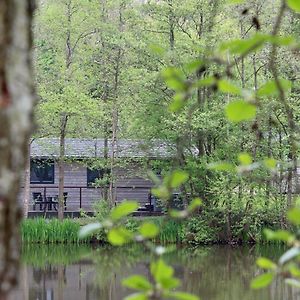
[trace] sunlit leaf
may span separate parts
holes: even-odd
[[[175,210],[173,209],[169,211],[170,216],[173,218],[186,218],[188,215],[188,211],[184,210]]]
[[[173,97],[173,99],[169,106],[169,110],[172,112],[177,112],[179,111],[185,106],[186,102],[184,99],[184,94],[178,93]]]
[[[263,160],[265,167],[272,170],[276,168],[277,164],[277,161],[273,158],[267,158]]]
[[[158,260],[153,262],[152,262],[150,267],[151,271],[151,273],[155,279],[156,281],[160,283],[163,279],[172,278],[174,271],[172,267],[168,265],[161,259]]]
[[[79,232],[79,238],[84,238],[98,231],[102,228],[102,224],[97,222],[96,223],[92,223],[84,226],[82,227],[81,228]]]
[[[170,192],[165,185],[161,185],[161,186],[157,188],[153,188],[151,189],[151,193],[155,196],[161,199],[169,199],[171,197],[171,193]]]
[[[287,3],[290,8],[296,12],[300,13],[300,1],[298,0],[286,0]]]
[[[262,86],[260,87],[257,93],[257,94],[259,97],[268,96],[277,96],[279,93],[277,85],[275,81],[276,80],[272,80],[267,82]],[[291,89],[291,82],[288,80],[284,79],[280,79],[279,81],[281,86],[284,91],[287,91]]]
[[[294,235],[289,232],[285,230],[271,231],[273,230],[268,229],[264,229],[264,233],[267,239],[270,240],[275,240],[287,242],[291,241],[295,239]]]
[[[165,54],[166,51],[167,50],[162,47],[156,44],[151,44],[150,46],[149,44],[149,49],[150,49],[152,53],[156,54],[161,56]]]
[[[199,60],[196,60],[192,61],[185,65],[185,70],[186,68],[187,72],[192,73],[196,72],[202,65],[203,67],[203,61]]]
[[[214,163],[210,163],[208,166],[209,169],[212,169],[218,171],[233,171],[235,168],[235,166],[227,162],[218,162]]]
[[[229,121],[234,122],[248,121],[254,119],[256,115],[256,106],[247,102],[243,100],[236,100],[238,101],[233,101],[228,104],[225,109],[225,112],[227,117]]]
[[[188,180],[189,175],[185,172],[180,170],[176,170],[171,174],[170,181],[170,186],[173,188],[177,188]]]
[[[116,221],[122,218],[123,217],[127,216],[135,211],[138,207],[138,203],[135,201],[124,201],[113,209],[110,215],[111,219],[115,221]]]
[[[159,232],[159,228],[152,222],[145,222],[140,226],[139,231],[142,236],[146,238],[154,238]]]
[[[245,152],[242,152],[244,153],[240,153],[238,156],[238,159],[241,165],[246,166],[251,164],[252,163],[252,159],[251,155]]]
[[[285,283],[291,286],[295,287],[299,289],[300,287],[300,281],[296,279],[288,278],[289,279],[285,279]]]
[[[185,81],[186,80],[184,74],[180,69],[172,67],[169,67],[164,70],[162,74],[168,87],[175,90],[176,91],[185,91],[187,88]]]
[[[122,227],[118,227],[120,228],[112,228],[108,233],[108,238],[109,242],[113,245],[120,246],[131,241],[132,237],[132,234],[126,229]]]
[[[290,209],[287,214],[288,219],[292,224],[296,225],[300,225],[300,208],[296,207],[291,209]]]
[[[264,269],[275,270],[277,267],[277,265],[267,258],[261,257],[257,259],[256,263],[259,267]]]
[[[289,46],[296,45],[297,42],[293,36],[286,36],[288,35],[281,36],[275,35],[277,36],[270,36],[269,41],[272,43],[277,45],[278,46]]]
[[[193,211],[198,208],[202,205],[202,200],[200,198],[196,198],[192,200],[187,209],[189,210],[187,211]]]
[[[265,273],[263,274],[258,276],[251,281],[251,288],[254,289],[258,289],[263,288],[271,284],[272,281],[274,277],[274,274],[272,273]]]
[[[165,79],[165,81],[168,87],[176,91],[184,91],[188,88],[187,87],[184,81],[182,81],[178,78],[174,77],[170,77],[170,78]]]
[[[288,269],[292,276],[300,278],[300,270],[297,265],[293,264],[290,264]]]
[[[172,278],[172,277],[170,278],[162,278],[160,281],[161,286],[165,289],[172,289],[178,287],[180,284],[180,280],[176,278]]]
[[[222,79],[217,82],[218,87],[219,91],[226,93],[232,94],[235,95],[240,95],[241,93],[241,89],[238,87],[234,85],[230,82],[224,79]]]
[[[212,77],[207,77],[203,79],[198,80],[193,83],[192,87],[195,88],[205,87],[214,85],[216,83],[216,79],[215,78],[211,76]]]
[[[298,256],[299,256],[300,252],[300,248],[298,247],[294,247],[288,250],[280,257],[279,262],[282,265],[294,258]]]
[[[266,41],[267,41],[269,36],[258,33],[248,39],[239,39],[233,40],[226,42],[221,45],[220,50],[223,51],[227,50],[231,52],[233,54],[238,54],[242,55],[249,54],[256,51],[261,48]]]
[[[122,281],[122,285],[123,285],[129,288],[139,290],[146,291],[151,289],[152,287],[151,283],[145,277],[141,275],[134,275],[127,278],[126,278]]]

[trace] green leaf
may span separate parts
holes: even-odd
[[[198,296],[183,292],[173,292],[168,295],[174,299],[181,300],[200,300],[200,298]]]
[[[211,86],[215,84],[216,83],[216,79],[212,76],[210,77],[206,77],[206,78],[195,81],[192,85],[193,88],[198,88]]]
[[[224,79],[222,79],[217,82],[218,87],[219,91],[226,93],[232,94],[235,95],[240,95],[241,93],[241,89],[238,87],[234,85],[230,82]]]
[[[170,186],[173,188],[177,188],[187,181],[189,177],[189,175],[185,172],[180,170],[176,170],[171,174],[170,181]]]
[[[171,78],[165,79],[165,81],[168,87],[176,91],[181,91],[181,92],[186,90],[187,88],[187,86],[184,81],[182,81],[178,78],[173,77]]]
[[[300,13],[300,1],[298,0],[286,0],[287,4],[290,8],[296,12]]]
[[[113,228],[109,231],[108,235],[108,239],[111,244],[113,245],[120,246],[132,240],[132,235],[128,230],[123,227],[118,227],[120,228]]]
[[[251,155],[247,154],[249,153],[243,152],[245,153],[241,153],[238,155],[238,159],[241,165],[246,166],[251,164],[252,163],[252,159]]]
[[[102,228],[102,224],[97,222],[98,223],[93,223],[86,225],[82,227],[81,228],[79,232],[79,238],[84,238],[90,235],[91,235],[96,232]]]
[[[292,46],[297,44],[297,42],[293,36],[288,36],[284,35],[286,36],[270,36],[269,39],[270,42],[278,46]]]
[[[162,47],[156,44],[151,44],[150,43],[149,48],[151,51],[151,52],[160,56],[164,55],[166,53],[166,49],[165,49]]]
[[[202,205],[202,200],[200,198],[197,198],[193,199],[191,203],[189,205],[187,209],[189,210],[187,211],[191,211],[189,212],[193,211],[198,208]]]
[[[148,297],[143,293],[134,293],[136,294],[132,294],[124,298],[124,300],[148,300]]]
[[[125,201],[123,202],[113,209],[110,215],[111,219],[114,221],[116,221],[134,212],[138,207],[138,203],[135,201]]]
[[[214,163],[210,163],[208,166],[209,169],[212,169],[218,171],[232,171],[236,168],[233,165],[227,162],[218,162]]]
[[[185,106],[186,102],[185,100],[184,102],[184,94],[180,93],[178,93],[173,97],[173,101],[172,101],[169,106],[169,110],[172,112],[177,112],[179,111]]]
[[[248,121],[254,119],[256,115],[256,106],[247,102],[243,100],[236,100],[238,101],[233,101],[228,104],[225,109],[226,117],[227,117],[229,121],[234,122]]]
[[[127,278],[126,278],[122,281],[122,285],[123,285],[129,288],[143,291],[147,291],[152,289],[152,285],[151,284],[144,276],[138,275],[134,275]]]
[[[268,40],[269,36],[258,33],[259,34],[256,34],[252,37],[248,39],[238,39],[223,43],[220,48],[220,51],[224,51],[228,50],[229,51],[233,54],[237,54],[242,55],[249,54],[261,48],[266,41]]]
[[[300,255],[300,248],[298,247],[294,247],[292,248],[287,251],[280,257],[279,262],[282,265],[294,258]]]
[[[289,278],[287,279],[285,279],[285,283],[291,286],[295,287],[299,289],[300,287],[300,281],[295,279]]]
[[[159,261],[152,262],[150,267],[151,273],[156,281],[156,282],[161,283],[161,281],[165,279],[172,278],[174,271],[172,267],[168,265],[161,259],[157,260]]]
[[[272,273],[265,273],[263,274],[258,276],[251,281],[251,288],[254,289],[258,289],[263,288],[271,284],[272,281],[274,277],[274,274]]]
[[[170,216],[173,218],[186,218],[188,216],[188,212],[185,210],[175,210],[173,209],[169,211]]]
[[[143,237],[148,238],[153,238],[158,235],[159,231],[159,228],[152,222],[145,222],[140,226],[139,231]]]
[[[203,65],[203,61],[199,60],[196,60],[192,61],[185,65],[185,69],[188,71],[186,72],[193,73],[200,69]]]
[[[294,235],[289,232],[285,230],[283,230],[273,231],[268,229],[264,229],[264,233],[267,239],[270,240],[275,240],[287,242],[293,241],[295,239]]]
[[[162,74],[168,87],[175,90],[176,91],[185,91],[187,88],[187,86],[185,82],[185,78],[184,74],[180,69],[172,67],[168,67],[170,68],[165,69]]]
[[[161,186],[157,188],[153,188],[151,189],[151,193],[155,196],[161,199],[169,199],[171,197],[171,193],[170,192],[165,185],[161,185]]]
[[[277,267],[277,265],[270,260],[266,258],[262,257],[261,257],[257,259],[256,263],[259,267],[264,269],[275,270]]]
[[[292,224],[296,225],[300,225],[300,208],[295,207],[295,208],[290,209],[287,214],[288,219]]]
[[[275,169],[277,165],[277,161],[273,158],[267,158],[265,159],[264,160],[264,164],[266,168],[273,170]]]
[[[300,270],[297,265],[293,264],[290,264],[289,267],[289,272],[290,272],[292,276],[300,278]]]
[[[272,80],[267,82],[262,86],[261,86],[257,92],[257,94],[259,97],[270,96],[278,96],[279,94],[279,92],[275,80]],[[288,80],[284,79],[280,79],[279,81],[281,86],[284,91],[287,91],[291,89],[291,82]]]
[[[180,284],[180,280],[176,278],[162,278],[160,281],[161,286],[165,289],[172,289],[178,287]]]

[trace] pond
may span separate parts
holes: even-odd
[[[142,274],[149,277],[149,258],[146,257],[142,248],[138,247],[113,248],[107,247],[74,246],[53,245],[49,246],[37,245],[28,245],[23,247],[22,253],[22,268],[20,274],[20,285],[13,293],[10,299],[19,300],[97,300],[120,300],[131,292],[122,286],[121,283],[122,279],[132,274]],[[281,280],[277,280],[268,288],[261,291],[254,291],[249,289],[249,281],[260,272],[254,262],[259,255],[277,258],[284,249],[277,246],[252,246],[242,247],[220,246],[207,246],[192,249],[186,248],[180,248],[169,254],[165,258],[175,269],[176,276],[182,280],[182,289],[196,294],[207,300],[293,300],[300,299],[300,294],[298,290],[285,286]]]

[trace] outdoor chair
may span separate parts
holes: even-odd
[[[41,192],[34,192],[32,193],[33,201],[33,208],[34,212],[36,209],[36,205],[40,205],[40,210],[42,210],[43,203],[43,199],[42,194]]]
[[[64,209],[67,210],[67,204],[66,204],[68,196],[68,192],[64,192],[63,194],[64,198]],[[54,208],[57,210],[58,206],[59,195],[56,195],[55,197],[57,200],[57,207]]]

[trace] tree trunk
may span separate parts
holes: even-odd
[[[26,159],[25,171],[24,176],[24,191],[23,198],[23,217],[26,218],[28,217],[28,213],[30,200],[30,151],[31,143],[29,143],[27,152],[28,151]]]
[[[109,176],[108,172],[108,127],[106,122],[104,125],[104,156],[103,154],[104,160],[104,176]],[[108,201],[108,189],[107,182],[104,182],[103,189],[103,197],[105,201]]]
[[[22,175],[25,166],[28,148],[29,137],[32,127],[32,116],[34,100],[35,100],[34,93],[31,55],[32,39],[31,26],[33,10],[33,1],[25,0],[21,1],[15,0],[0,0],[0,118],[1,122],[0,131],[0,263],[0,299],[7,299],[9,291],[16,285],[19,268],[19,226],[22,213],[17,201]]]
[[[59,168],[59,191],[58,212],[58,218],[59,220],[63,220],[64,216],[64,170],[65,148],[65,141],[66,129],[68,118],[67,114],[63,114],[61,119],[60,140],[60,151],[58,164]]]

